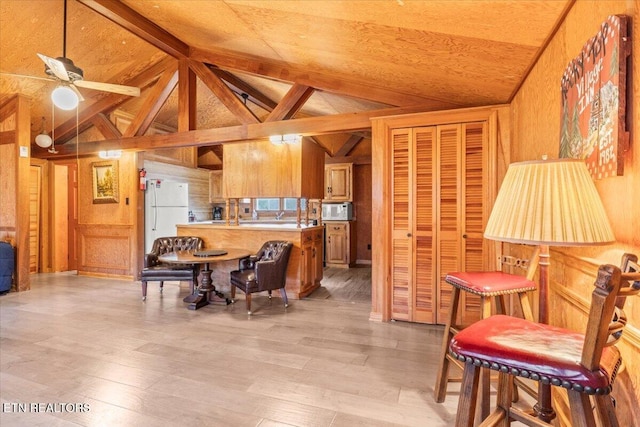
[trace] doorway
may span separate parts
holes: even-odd
[[[41,187],[49,189],[49,198],[48,209],[43,209],[42,219],[40,223],[42,228],[41,235],[48,232],[50,261],[47,263],[51,268],[43,268],[42,271],[60,272],[62,271],[77,270],[77,236],[78,214],[78,169],[76,161],[67,163],[50,163],[50,178],[48,184]],[[40,254],[48,252],[42,249]]]

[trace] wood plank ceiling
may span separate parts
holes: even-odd
[[[85,100],[79,108],[80,153],[89,153],[106,148],[144,148],[193,145],[202,147],[277,133],[297,132],[314,137],[332,155],[345,156],[366,134],[369,117],[378,115],[508,103],[574,0],[471,1],[353,0],[338,1],[290,0],[147,0],[68,0],[66,53],[84,72],[85,80],[140,86],[143,94],[137,99],[81,89]],[[35,53],[56,57],[63,55],[64,0],[1,0],[0,5],[0,72],[45,78],[44,65]],[[47,133],[55,126],[55,138],[62,155],[75,153],[75,112],[52,111],[50,95],[54,82],[3,74],[0,78],[0,107],[17,92],[31,98],[33,138],[41,131],[41,118],[45,116]],[[131,120],[124,133],[116,130],[113,113],[116,109]],[[183,131],[171,138],[148,133],[151,126]],[[319,136],[344,132],[336,144]],[[49,157],[34,145],[34,157]]]

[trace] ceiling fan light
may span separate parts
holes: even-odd
[[[35,141],[36,145],[37,145],[42,148],[47,148],[51,146],[52,144],[52,139],[49,135],[45,133],[41,133],[36,136]]]
[[[55,106],[63,110],[71,110],[75,109],[78,105],[79,101],[77,94],[69,87],[64,85],[60,85],[54,89],[51,95],[52,100]]]

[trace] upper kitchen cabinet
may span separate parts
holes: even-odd
[[[222,193],[222,170],[215,170],[209,172],[209,202],[212,203],[223,202],[224,200]]]
[[[325,165],[324,190],[324,201],[333,202],[352,201],[352,196],[353,192],[352,185],[352,177],[353,167],[352,163],[336,163]]]
[[[324,151],[316,144],[307,138],[303,138],[301,143],[275,145],[267,140],[253,141],[225,145],[223,156],[223,198],[288,197],[315,199],[323,198],[323,187]]]

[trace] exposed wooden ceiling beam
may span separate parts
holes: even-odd
[[[238,95],[244,94],[248,95],[247,100],[267,111],[272,111],[277,106],[277,102],[273,100],[238,77],[227,71],[221,69],[214,66],[208,65],[211,70],[220,78],[224,80],[231,89]]]
[[[347,156],[350,151],[363,139],[364,139],[362,135],[354,134],[349,137],[341,147],[336,152],[334,156],[337,157],[342,157]]]
[[[253,113],[234,93],[230,88],[203,63],[195,61],[190,61],[190,67],[200,79],[233,114],[239,119],[241,123],[259,123],[259,120]]]
[[[290,89],[265,120],[267,122],[282,120],[288,120],[296,114],[316,89],[295,83]]]
[[[0,121],[5,121],[9,117],[14,114],[17,107],[17,103],[18,95],[13,95],[3,103],[0,107]]]
[[[151,135],[93,142],[82,142],[77,149],[79,155],[95,154],[99,151],[119,149],[141,151],[160,148],[196,147],[269,138],[269,135],[294,133],[308,136],[364,130],[371,128],[371,119],[375,117],[422,112],[426,111],[424,106],[407,106],[374,110],[363,112],[294,119],[275,122],[249,124],[210,129],[194,130],[187,132],[180,132],[169,134]],[[67,144],[58,148],[59,153],[54,155],[44,152],[37,156],[43,158],[56,158],[71,157],[76,155],[76,144]]]
[[[212,50],[205,50],[192,47],[190,53],[191,59],[212,64],[228,70],[234,70],[287,82],[292,82],[313,87],[319,90],[351,96],[396,106],[420,105],[429,109],[427,111],[455,108],[460,106],[449,101],[433,99],[417,96],[413,94],[399,93],[358,81],[346,76],[313,71],[309,67],[301,66],[284,62],[220,49]]]
[[[109,119],[106,115],[102,113],[97,113],[92,119],[92,123],[102,134],[106,139],[116,139],[122,137],[121,132],[117,128]]]
[[[92,125],[91,121],[94,116],[99,113],[108,113],[114,110],[120,105],[130,99],[130,97],[111,93],[85,108],[79,113],[78,122],[78,132],[82,132]],[[171,57],[166,57],[136,76],[133,77],[123,84],[145,88],[155,81],[160,74],[168,67],[175,63],[175,59]],[[55,129],[56,145],[62,145],[76,136],[76,119],[72,118],[64,122]]]
[[[161,50],[178,59],[189,57],[189,46],[154,23],[119,1],[115,0],[77,0],[94,11],[100,14]]]
[[[195,73],[189,66],[189,60],[185,59],[179,60],[178,99],[178,131],[187,131],[196,129],[197,109],[197,85]]]
[[[353,156],[331,157],[325,157],[325,164],[342,163],[353,163],[354,165],[358,165],[371,164],[372,162],[371,155],[361,155],[357,156]]]
[[[178,83],[178,68],[176,63],[165,71],[160,77],[156,83],[147,95],[145,101],[136,115],[133,119],[123,135],[124,137],[139,136],[143,135],[148,129],[164,104]]]
[[[0,145],[6,144],[10,144],[15,143],[16,134],[14,130],[11,130],[7,131],[0,131]]]

